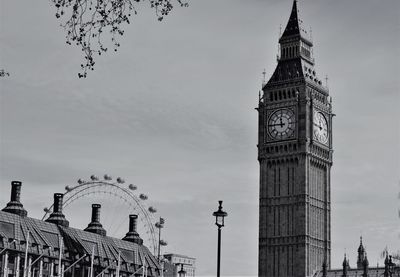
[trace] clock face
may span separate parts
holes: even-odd
[[[290,109],[280,109],[273,112],[270,116],[268,120],[268,132],[271,138],[279,140],[290,138],[294,135],[295,129],[295,116],[294,112]]]
[[[314,112],[313,125],[313,130],[314,138],[318,141],[324,144],[326,144],[327,143],[329,138],[328,135],[328,124],[326,119],[324,115],[320,112]]]

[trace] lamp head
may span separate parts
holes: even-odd
[[[220,200],[218,210],[213,213],[213,216],[215,216],[216,220],[215,224],[219,227],[218,228],[224,227],[224,218],[228,215],[225,211],[221,210],[223,209],[222,204],[222,202],[224,201]]]

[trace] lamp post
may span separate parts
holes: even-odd
[[[165,221],[164,218],[160,217],[159,222],[157,222],[155,223],[155,227],[159,229],[158,247],[158,254],[157,258],[160,263],[161,259],[160,252],[160,248],[161,246],[165,246],[168,244],[163,240],[161,240],[161,230],[164,226]]]
[[[221,244],[221,228],[224,227],[224,219],[228,214],[224,211],[222,209],[222,200],[219,201],[219,205],[218,210],[213,213],[213,217],[214,215],[216,219],[215,225],[216,224],[218,228],[218,241],[217,260],[217,277],[220,277],[220,264]]]

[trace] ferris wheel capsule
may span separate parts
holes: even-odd
[[[159,241],[161,242],[159,242],[161,246],[167,246],[168,245],[167,241],[161,240]]]
[[[137,188],[137,186],[132,184],[130,184],[129,187],[130,190],[136,190]]]
[[[106,174],[104,176],[104,180],[110,181],[111,179],[112,181],[112,177],[110,175]]]
[[[78,179],[77,183],[79,184],[83,184],[85,181],[82,179]]]
[[[117,182],[121,184],[125,183],[125,180],[123,178],[119,177],[117,178]]]
[[[90,177],[92,181],[96,181],[100,179],[95,175],[91,175]]]
[[[46,213],[49,213],[50,211],[50,209],[46,207],[42,210]]]
[[[140,194],[139,197],[139,198],[143,200],[147,200],[148,198],[148,196],[144,194]]]
[[[148,211],[151,213],[156,213],[157,211],[157,209],[151,206],[148,208]]]
[[[71,187],[67,185],[66,187],[65,185],[65,189],[68,193],[69,192],[73,189]]]

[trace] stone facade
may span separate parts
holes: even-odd
[[[185,272],[185,277],[194,277],[195,275],[195,269],[196,259],[185,255],[169,253],[170,254],[164,254],[163,257],[167,260],[169,265],[166,269],[164,273],[164,277],[178,277],[179,275],[178,273],[182,268]]]
[[[323,265],[330,269],[331,228],[330,223],[330,171],[332,164],[332,107],[328,89],[323,86],[315,71],[312,53],[313,43],[306,31],[302,28],[302,22],[298,17],[297,1],[294,1],[291,14],[287,26],[280,39],[280,53],[277,66],[270,80],[264,84],[260,96],[258,109],[259,117],[258,158],[260,165],[259,240],[259,277],[295,276],[297,277],[312,276],[317,272],[322,270]]]

